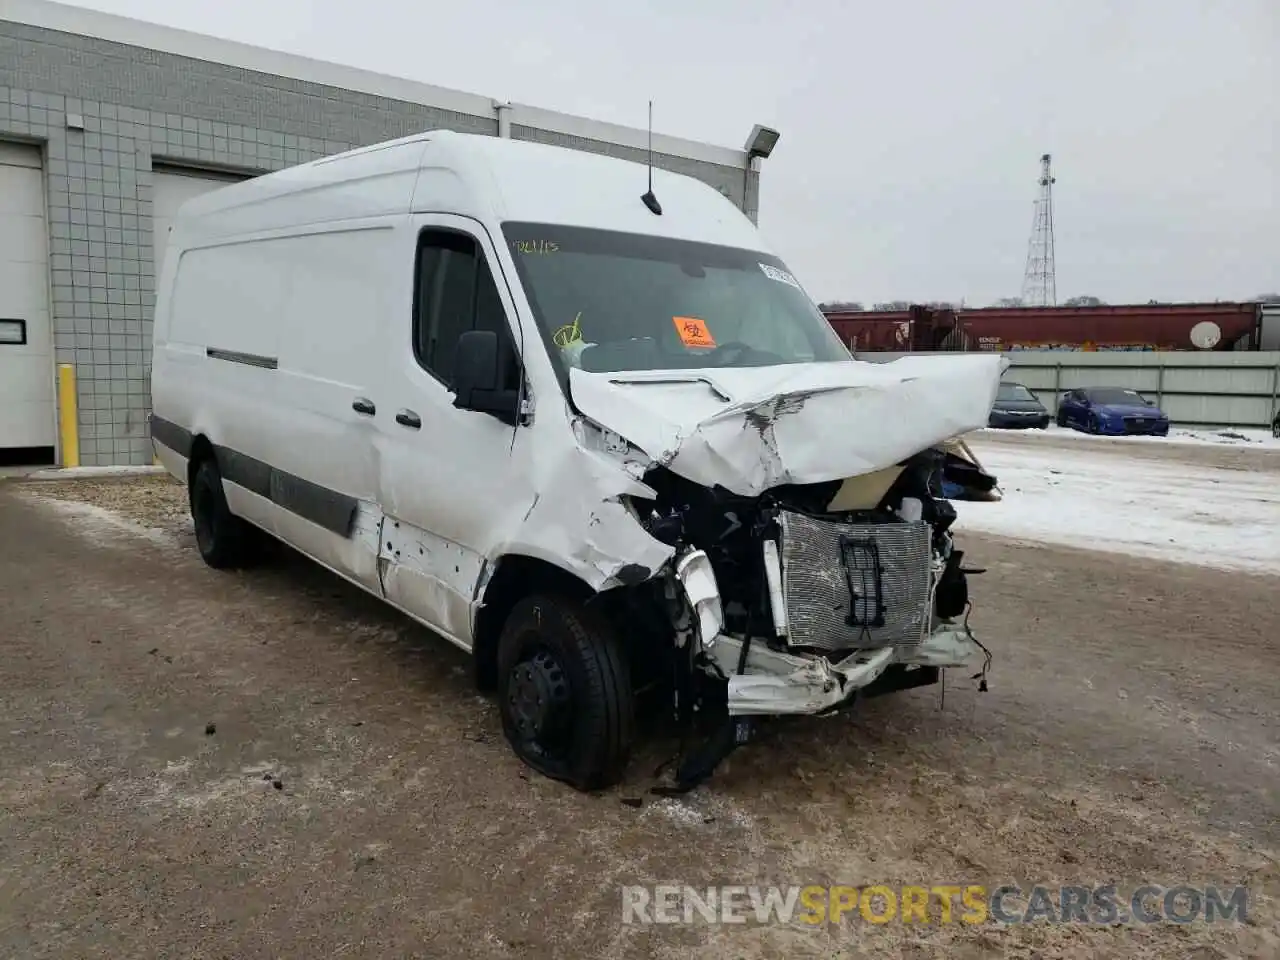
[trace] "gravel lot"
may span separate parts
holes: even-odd
[[[0,957],[687,957],[1070,957],[1280,957],[1280,611],[1276,579],[968,536],[971,559],[991,572],[978,583],[973,625],[996,656],[988,694],[954,674],[941,703],[937,687],[871,701],[853,714],[791,722],[732,757],[708,784],[681,800],[649,796],[650,775],[675,747],[661,730],[646,737],[626,785],[588,797],[528,773],[506,748],[494,703],[473,691],[466,656],[333,577],[287,552],[262,570],[230,575],[206,569],[195,554],[182,488],[166,479],[0,484],[0,738]],[[621,884],[1004,884],[1250,885],[1250,923],[1118,927],[870,924],[851,917],[839,926],[622,926]]]

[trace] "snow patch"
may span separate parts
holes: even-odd
[[[1280,449],[1280,439],[1263,430],[1240,428],[1223,428],[1218,430],[1202,429],[1173,429],[1167,442],[1188,445],[1200,444],[1211,445],[1248,446],[1263,449]]]
[[[985,467],[996,475],[1005,499],[998,502],[956,502],[958,529],[1235,570],[1280,574],[1280,478],[1273,472],[1219,468],[1171,460],[1125,459],[1083,446],[1067,450],[1031,444],[980,446],[978,453]]]
[[[726,823],[739,828],[750,828],[754,822],[750,815],[726,798],[720,795],[701,791],[696,791],[683,797],[665,797],[646,807],[642,816],[646,818],[661,817],[682,826],[712,826],[719,823]]]
[[[1272,437],[1269,431],[1255,428],[1185,428],[1171,427],[1168,437],[1140,436],[1098,436],[1052,424],[1045,430],[1028,430],[1022,431],[987,427],[975,432],[975,438],[987,435],[1009,438],[1018,437],[1034,443],[1037,438],[1070,439],[1091,443],[1181,446],[1229,446],[1254,449],[1280,449],[1280,438]]]
[[[25,480],[50,480],[59,481],[64,480],[163,475],[166,471],[162,465],[109,465],[105,466],[64,467],[39,470],[26,475]]]
[[[177,545],[178,541],[172,534],[162,529],[144,526],[99,506],[81,501],[74,501],[28,493],[27,498],[56,514],[66,521],[80,534],[92,540],[99,545],[114,547],[125,546],[138,539],[145,539],[159,546],[171,547]]]

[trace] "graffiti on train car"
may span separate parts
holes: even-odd
[[[978,349],[984,351],[1008,352],[1027,351],[1096,352],[1152,352],[1158,349],[1156,345],[1148,343],[1110,344],[1047,342],[1008,342],[996,337],[978,337]]]

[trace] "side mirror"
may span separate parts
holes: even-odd
[[[453,377],[454,408],[487,413],[506,423],[513,425],[517,423],[519,408],[519,391],[499,389],[502,382],[500,366],[502,358],[498,335],[495,331],[473,330],[462,333],[456,346]]]
[[[1156,402],[1150,399],[1145,399],[1145,401],[1146,405],[1151,406],[1156,406]]]

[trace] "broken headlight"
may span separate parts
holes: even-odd
[[[724,629],[724,617],[720,593],[710,559],[704,551],[695,549],[684,553],[676,563],[675,575],[682,588],[694,617],[694,628],[702,650],[710,650]]]

